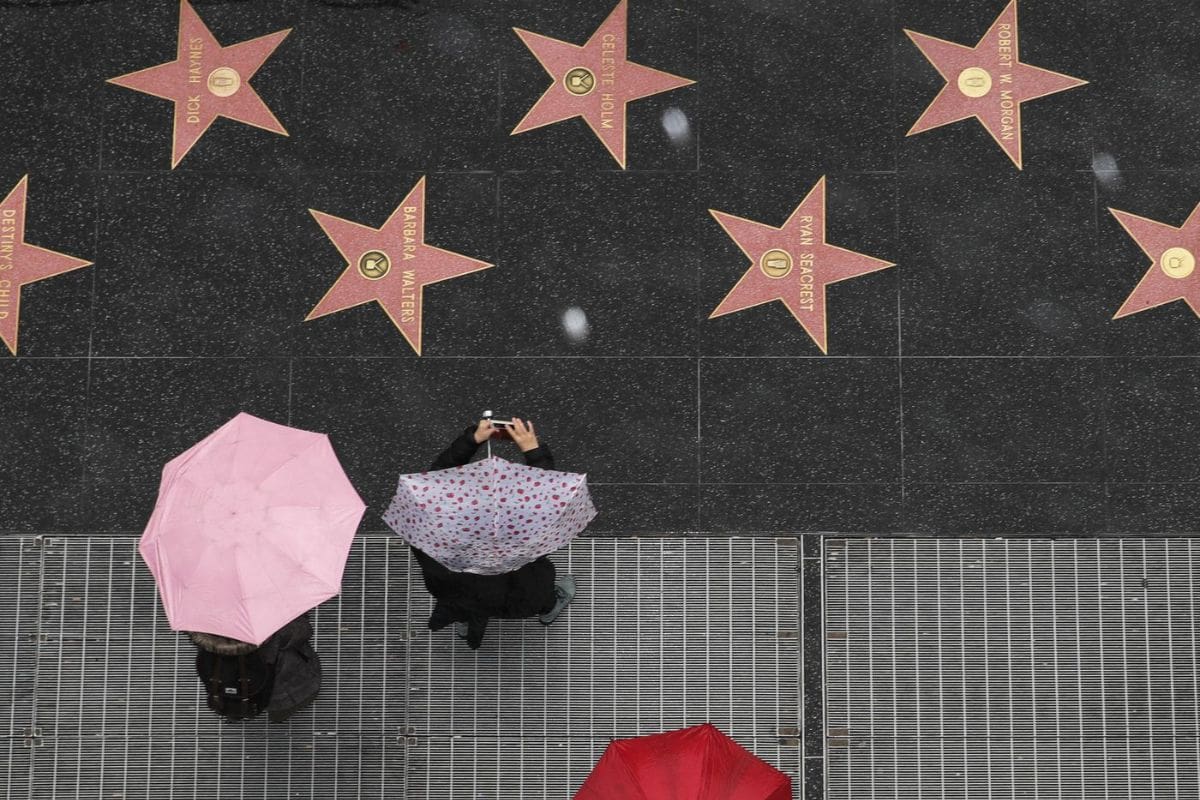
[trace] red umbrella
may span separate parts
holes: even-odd
[[[709,723],[679,730],[637,738],[613,741],[576,795],[574,800],[792,800],[791,778],[756,757]]]

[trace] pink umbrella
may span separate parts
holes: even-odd
[[[365,506],[345,475],[326,435],[295,429],[242,413],[164,466],[157,503],[140,542],[139,551],[156,580],[171,629],[214,633],[258,645],[289,621],[339,592],[344,563]]]
[[[566,545],[597,515],[587,490],[586,475],[542,469],[491,457],[459,467],[400,476],[397,492],[383,518],[390,528],[411,544],[454,571],[493,575],[512,571]]]

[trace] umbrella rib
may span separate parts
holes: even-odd
[[[273,540],[259,538],[260,547],[265,543],[273,550],[281,554],[286,558],[291,556],[291,563],[301,572],[320,583],[324,588],[329,588],[329,584],[324,577],[318,575],[312,572],[307,563],[295,557]],[[272,576],[272,584],[278,589],[279,588]],[[334,587],[335,592],[340,590],[340,586]]]
[[[269,479],[285,467],[305,454],[320,443],[321,439],[311,440],[307,445],[287,458],[280,462],[265,475],[264,475],[257,480],[255,485],[260,487]]]

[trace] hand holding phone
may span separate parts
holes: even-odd
[[[490,411],[485,411],[476,433],[476,443],[481,443],[488,438],[512,440],[517,443],[522,452],[526,452],[537,447],[538,445],[532,422],[524,421],[517,417],[507,420],[493,418]]]
[[[484,417],[477,425],[473,437],[476,444],[481,444],[489,438],[494,437],[497,431],[490,418]]]
[[[527,452],[539,447],[532,421],[524,421],[519,418],[514,417],[511,424],[507,429],[508,435],[518,446],[522,452]]]

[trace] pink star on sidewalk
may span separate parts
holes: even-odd
[[[24,239],[25,231],[28,176],[24,176],[0,204],[0,336],[14,357],[17,353],[20,313],[21,288],[25,285],[84,267],[93,263],[29,244]]]
[[[226,47],[220,45],[193,8],[184,0],[180,0],[180,17],[176,60],[110,79],[110,83],[172,101],[174,105],[172,169],[178,164],[219,115],[286,136],[287,132],[248,82],[289,33],[288,29]]]
[[[426,244],[424,238],[425,206],[425,179],[422,178],[378,230],[374,228],[310,209],[311,213],[349,265],[308,316],[306,321],[373,301],[378,303],[419,356],[422,351],[423,288],[428,285],[489,268],[494,265]]]
[[[907,135],[911,135],[973,117],[979,121],[1020,170],[1022,166],[1021,103],[1086,84],[1083,80],[1020,62],[1018,52],[1017,0],[1012,0],[976,45],[968,47],[909,30],[904,31],[947,82]]]
[[[1180,228],[1111,208],[1110,212],[1151,260],[1152,265],[1114,316],[1116,319],[1163,305],[1181,299],[1200,317],[1200,272],[1197,272],[1195,254],[1200,251],[1200,205],[1196,206]]]
[[[513,29],[554,81],[511,133],[516,134],[578,116],[582,117],[624,170],[626,166],[626,104],[632,101],[692,84],[694,81],[627,61],[627,0],[621,1],[583,47],[520,29]]]
[[[826,285],[895,266],[891,263],[826,243],[825,180],[823,176],[780,228],[714,210],[709,212],[753,263],[751,267],[710,315],[709,319],[778,300],[782,302],[823,352],[827,353]]]

